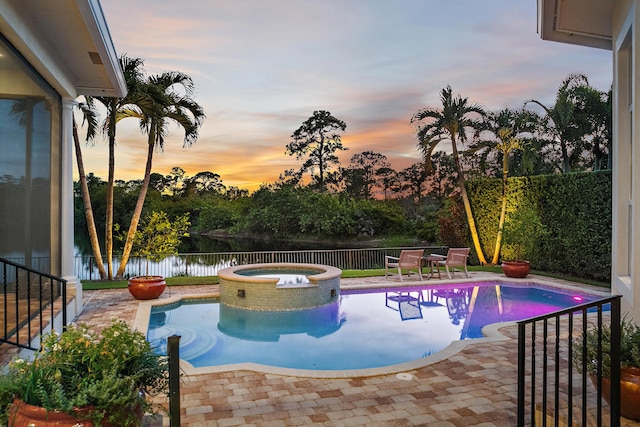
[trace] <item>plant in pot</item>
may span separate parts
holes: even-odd
[[[522,258],[526,255],[533,253],[536,249],[536,245],[540,238],[546,234],[546,228],[542,223],[539,216],[534,208],[528,204],[524,204],[509,215],[503,231],[503,244],[501,250],[503,262],[501,266],[505,275],[514,278],[523,278],[527,276],[531,269],[530,262]]]
[[[189,219],[189,212],[171,221],[166,213],[153,211],[145,218],[134,236],[132,255],[145,258],[145,274],[130,278],[128,284],[129,292],[137,299],[144,300],[158,298],[164,291],[166,284],[163,276],[149,275],[149,261],[159,262],[171,255],[177,254],[181,238],[188,235],[187,231],[190,224]]]
[[[620,408],[622,416],[640,422],[640,327],[626,318],[621,321],[620,340]],[[583,372],[583,360],[586,359],[586,371],[595,387],[597,387],[598,361],[598,329],[594,326],[587,331],[578,341],[573,349],[572,361],[575,368],[581,373]],[[611,344],[611,328],[607,325],[603,325],[601,332],[602,395],[606,402],[610,403],[610,384],[611,360],[610,356]]]
[[[145,412],[157,413],[161,406],[149,403],[144,396],[168,392],[168,365],[166,357],[157,355],[142,333],[134,330],[121,320],[115,320],[99,334],[91,330],[88,326],[71,324],[61,335],[53,332],[42,336],[42,350],[34,355],[33,360],[15,359],[0,373],[0,423],[9,427],[34,426],[138,426]]]

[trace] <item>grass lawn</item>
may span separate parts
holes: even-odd
[[[218,284],[219,280],[217,276],[194,277],[188,276],[184,277],[173,277],[165,279],[168,286],[195,285],[207,285]],[[93,281],[82,281],[84,291],[85,290],[114,289],[119,288],[127,288],[127,280],[111,281],[95,280]],[[601,282],[539,271],[532,271],[533,274],[567,280],[591,285],[604,288],[610,288],[610,284]],[[370,277],[377,276],[384,276],[386,270],[382,269],[373,269],[371,270],[343,270],[341,277],[346,278]],[[498,273],[502,273],[501,266],[468,266],[468,271],[484,271]]]

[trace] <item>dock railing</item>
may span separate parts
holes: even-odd
[[[545,315],[518,322],[518,392],[517,426],[585,426],[589,425],[618,427],[620,423],[620,296],[614,296]],[[597,355],[594,360],[588,360],[585,343],[585,333],[593,328],[597,330]],[[611,359],[610,390],[603,390],[603,360],[605,356]],[[611,347],[608,355],[603,351],[603,327],[611,330]],[[610,405],[603,404],[603,392],[610,392]],[[596,367],[596,375],[588,374],[593,363]],[[577,366],[572,362],[577,351],[579,362]],[[608,424],[603,423],[608,417]]]

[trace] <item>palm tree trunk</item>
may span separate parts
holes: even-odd
[[[127,264],[132,250],[133,242],[144,204],[149,185],[152,166],[153,153],[155,146],[153,142],[155,139],[155,133],[150,130],[149,135],[148,152],[144,178],[141,186],[139,195],[132,216],[119,266],[118,270],[116,274],[116,278],[122,278]],[[148,274],[148,261],[147,263],[147,276]]]
[[[466,213],[472,239],[479,261],[481,265],[486,265],[487,263],[483,253],[482,248],[479,241],[479,237],[475,223],[469,200],[466,190],[464,180],[459,178],[459,185],[461,189],[461,194]]]
[[[87,182],[83,162],[82,154],[77,129],[77,124],[74,117],[73,122],[73,134],[79,178],[82,194],[86,221],[92,249],[95,260],[101,279],[105,279],[107,276],[103,262],[95,224]]]
[[[570,158],[568,153],[567,144],[565,141],[561,140],[560,142],[563,166],[563,173],[570,173],[571,171],[571,165]]]
[[[465,185],[465,181],[460,164],[455,135],[452,135],[453,155],[455,164],[458,174],[457,180],[463,202],[472,239],[479,261],[481,265],[486,265],[487,263],[483,253],[474,219]]]
[[[110,115],[109,122],[108,137],[109,141],[108,180],[106,201],[105,226],[105,245],[107,261],[108,276],[108,280],[113,280],[113,219],[114,197],[114,186],[115,180],[114,176],[115,162],[114,158],[115,144],[115,137],[116,115],[115,111]]]
[[[502,201],[501,212],[499,222],[499,226],[497,234],[493,257],[491,263],[493,265],[497,264],[498,262],[500,251],[506,213],[507,200],[506,193],[507,186],[508,168],[508,153],[504,152],[503,155],[503,168],[502,197]]]

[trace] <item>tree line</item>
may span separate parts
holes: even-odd
[[[130,233],[138,225],[126,217],[140,219],[141,211],[165,211],[175,216],[190,211],[193,230],[202,232],[223,229],[236,233],[251,233],[282,237],[309,235],[328,238],[367,238],[394,235],[409,235],[437,244],[453,245],[472,241],[480,263],[496,263],[500,253],[500,239],[507,216],[506,201],[507,177],[610,169],[611,121],[611,91],[600,91],[590,86],[586,75],[572,74],[560,84],[554,104],[548,105],[536,100],[526,100],[521,108],[492,112],[455,94],[449,85],[440,92],[441,105],[418,110],[409,121],[415,127],[418,155],[414,164],[402,170],[394,170],[383,153],[368,151],[354,154],[347,165],[341,165],[336,152],[349,149],[340,140],[347,128],[346,123],[324,110],[315,111],[292,135],[285,152],[301,161],[301,168],[284,171],[276,182],[263,185],[254,193],[233,186],[227,187],[216,172],[202,171],[189,178],[181,167],[174,167],[167,176],[151,172],[152,150],[163,145],[166,120],[176,120],[174,113],[181,100],[172,95],[164,100],[164,109],[154,110],[155,124],[143,107],[151,95],[130,90],[127,100],[120,100],[109,108],[118,118],[126,112],[140,120],[142,130],[148,132],[149,155],[144,179],[127,182],[101,179],[90,174],[78,183],[78,194],[90,193],[93,218],[106,218],[93,228],[106,227],[106,242],[116,214],[118,224],[129,224]],[[502,178],[503,183],[500,218],[496,221],[497,241],[488,262],[480,246],[472,209],[465,187],[466,180],[480,177]],[[193,143],[204,113],[194,107],[195,102],[188,96],[190,103],[184,112],[185,143]],[[109,114],[102,128],[115,138],[115,123]],[[152,85],[157,93],[167,93],[169,80],[163,85]],[[77,224],[89,224],[88,216],[78,216]],[[86,213],[88,197],[84,197]],[[444,151],[439,148],[448,143]]]

